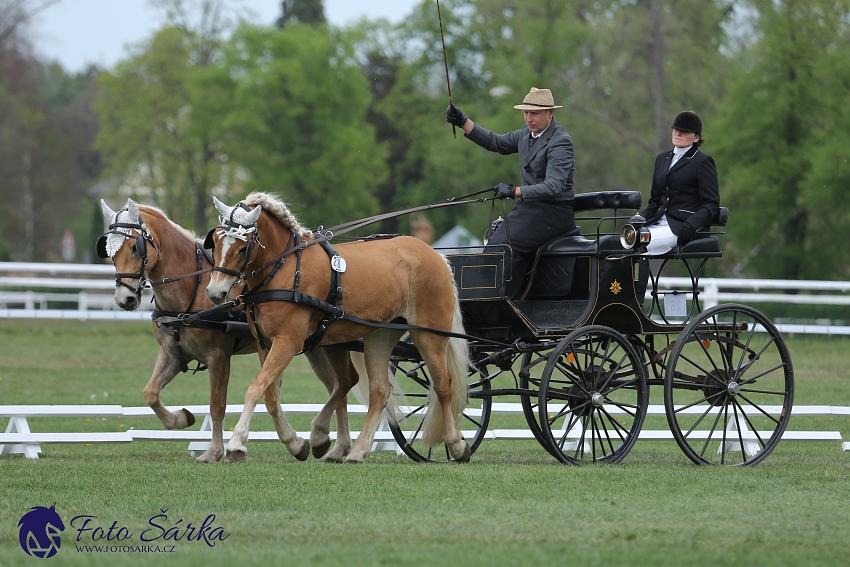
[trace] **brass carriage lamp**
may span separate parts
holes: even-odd
[[[646,220],[640,215],[635,215],[630,218],[628,223],[623,226],[620,232],[620,241],[622,246],[627,249],[636,249],[642,246],[646,246],[651,240],[651,235],[649,229],[645,227]]]

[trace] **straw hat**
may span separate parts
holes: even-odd
[[[522,104],[513,106],[515,109],[526,110],[552,110],[562,108],[562,106],[554,105],[554,99],[550,89],[539,89],[532,87],[530,91],[525,97]]]

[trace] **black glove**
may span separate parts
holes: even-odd
[[[515,192],[515,186],[511,184],[501,183],[494,187],[494,198],[501,199],[509,199],[514,198]]]
[[[677,241],[679,246],[683,246],[693,240],[695,236],[695,231],[693,227],[689,224],[686,221],[682,226],[679,232]]]
[[[447,109],[446,114],[446,121],[451,124],[458,127],[462,128],[465,123],[467,122],[468,118],[460,109],[452,104],[450,104]]]

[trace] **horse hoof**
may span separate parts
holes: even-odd
[[[339,464],[343,463],[343,459],[341,457],[334,455],[329,454],[324,458],[324,462],[326,463],[330,463]]]
[[[295,457],[298,461],[304,461],[308,458],[310,451],[310,446],[308,442],[304,442],[303,446],[301,450]]]
[[[247,453],[244,451],[227,451],[225,461],[230,464],[243,462],[247,458]]]
[[[353,458],[350,456],[346,458],[345,463],[350,464],[363,464],[365,459],[361,458]]]
[[[471,455],[471,451],[468,443],[466,444],[465,445],[465,449],[462,455],[458,458],[455,460],[459,463],[467,463],[470,461]]]
[[[196,421],[195,416],[190,411],[185,408],[182,408],[182,413],[183,411],[185,415],[187,420],[187,426],[185,427],[190,427],[194,425]]]
[[[319,459],[325,455],[329,450],[331,445],[331,441],[329,439],[328,441],[319,445],[312,447],[312,451],[314,458]]]

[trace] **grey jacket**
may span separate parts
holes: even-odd
[[[574,201],[575,197],[573,184],[574,162],[574,151],[572,141],[569,135],[555,119],[536,142],[529,148],[531,133],[527,126],[519,130],[498,135],[476,124],[467,137],[474,142],[485,149],[505,155],[519,153],[520,175],[523,201],[534,202],[548,201],[561,203]]]

